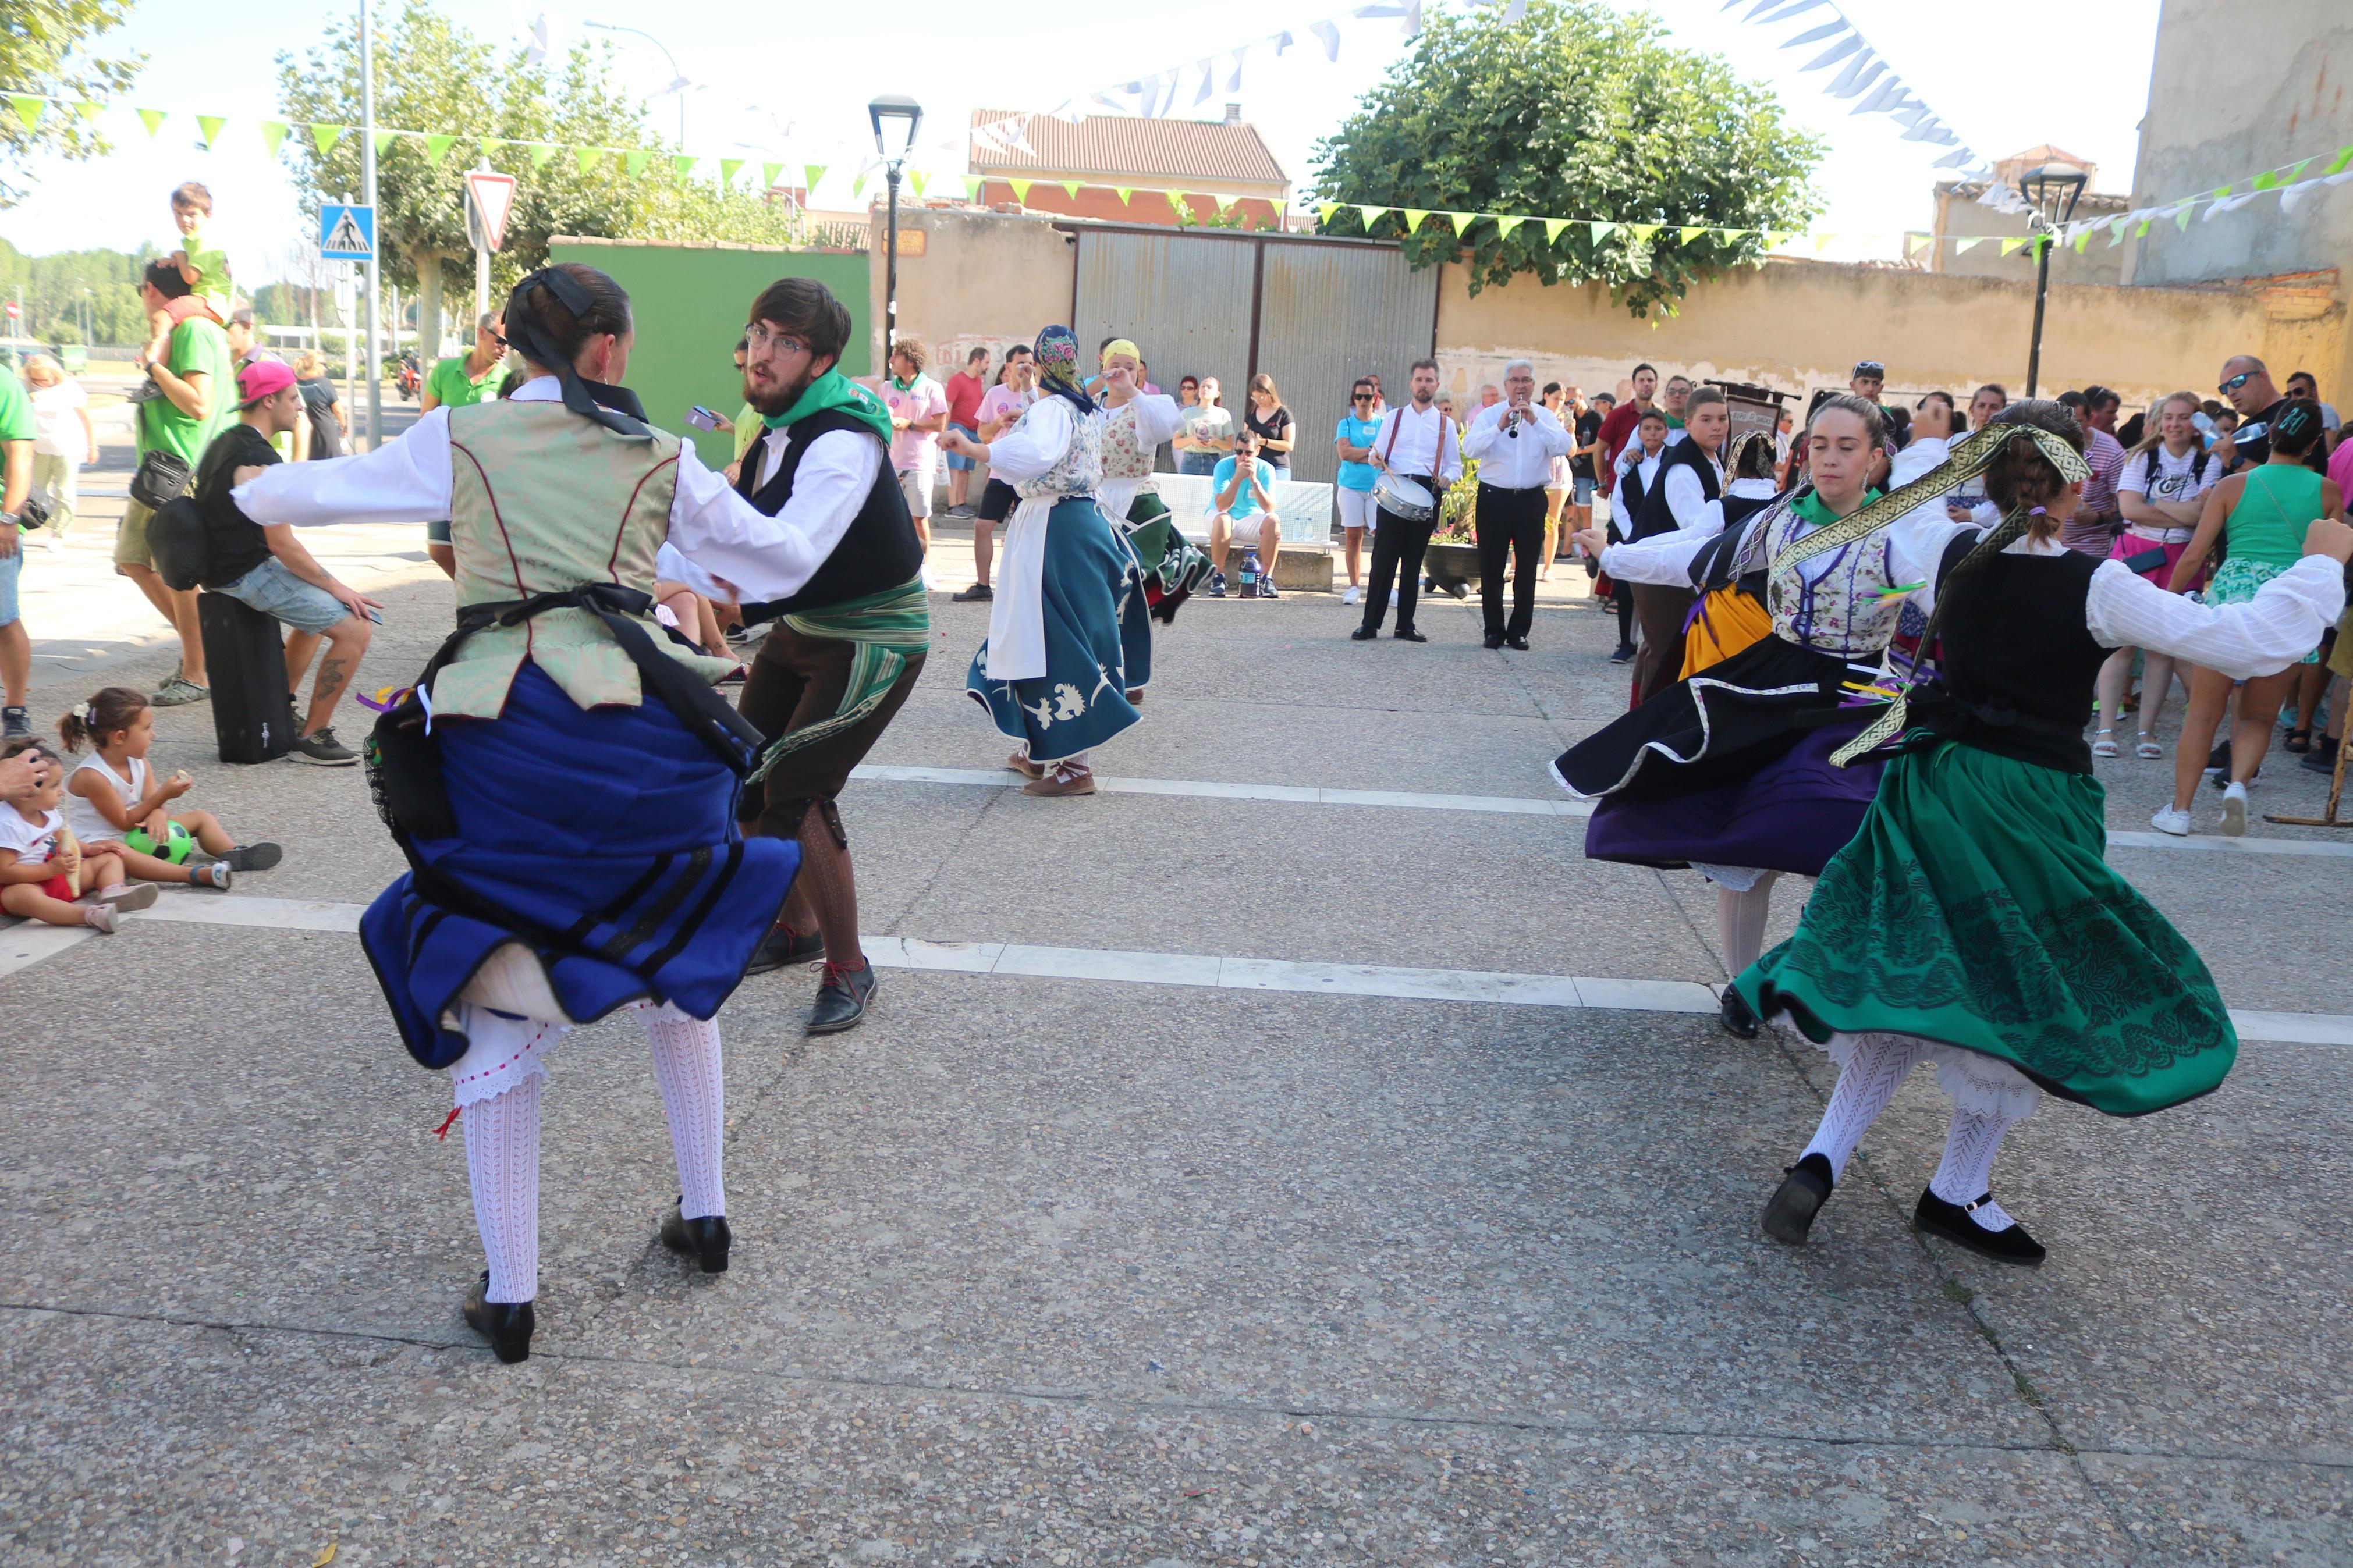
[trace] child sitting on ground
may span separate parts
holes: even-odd
[[[153,731],[153,712],[145,693],[128,688],[109,686],[59,721],[59,733],[69,752],[92,745],[95,754],[83,760],[67,781],[67,825],[86,842],[120,849],[130,870],[140,877],[227,890],[235,872],[265,870],[280,863],[283,853],[274,842],[238,846],[211,815],[199,809],[171,814],[164,808],[192,788],[193,781],[185,772],[156,781],[146,760]],[[205,865],[175,864],[187,851],[173,856],[172,830],[175,824],[212,860]]]
[[[173,300],[149,318],[150,340],[133,362],[139,367],[167,359],[171,332],[181,323],[198,315],[225,326],[232,307],[233,288],[224,251],[206,247],[202,226],[212,217],[212,200],[206,185],[192,180],[174,189],[171,198],[173,216],[183,243],[168,258],[190,288],[190,293]],[[142,401],[161,394],[150,381],[133,392],[131,401]]]
[[[0,806],[0,910],[58,926],[89,926],[107,934],[117,931],[117,912],[152,906],[157,895],[153,885],[129,885],[121,856],[80,845],[67,827],[58,808],[64,777],[61,762],[29,736],[10,742],[0,758],[28,752],[47,755],[51,764],[47,780],[28,795]],[[96,889],[89,904],[77,902],[83,894]]]

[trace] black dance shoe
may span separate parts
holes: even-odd
[[[1769,1200],[1762,1216],[1762,1226],[1769,1237],[1793,1247],[1806,1243],[1811,1224],[1835,1185],[1829,1162],[1820,1153],[1810,1153],[1786,1171],[1785,1178]]]
[[[2040,1267],[2046,1256],[2046,1249],[2015,1222],[1999,1232],[1978,1226],[1971,1215],[1978,1206],[1992,1201],[1989,1191],[1969,1205],[1953,1205],[1925,1188],[1913,1215],[1914,1228],[1939,1237],[1995,1261],[2029,1268]]]
[[[677,1205],[662,1220],[659,1229],[659,1240],[670,1251],[699,1259],[702,1273],[715,1274],[727,1272],[732,1234],[723,1215],[685,1219]]]
[[[1505,638],[1505,646],[1513,650],[1528,652],[1530,644],[1525,636],[1512,636]]]
[[[746,975],[755,975],[819,961],[824,957],[825,944],[821,934],[817,932],[797,932],[781,921],[774,924],[759,943],[746,970]]]
[[[505,1364],[526,1361],[536,1323],[533,1302],[493,1303],[485,1300],[490,1278],[486,1269],[475,1286],[470,1289],[461,1309],[464,1321],[489,1342],[497,1360]]]
[[[805,1032],[813,1036],[848,1030],[861,1021],[876,987],[876,977],[871,962],[856,971],[849,971],[828,962],[825,966],[821,985]]]
[[[1429,639],[1426,636],[1409,628],[1401,628],[1392,632],[1393,639],[1403,640],[1418,643],[1427,643]]]
[[[1487,634],[1483,639],[1483,647],[1487,650],[1499,650],[1504,647],[1505,639],[1502,634]]]
[[[1720,1023],[1728,1033],[1744,1039],[1752,1039],[1757,1037],[1760,1026],[1759,1020],[1735,986],[1727,984],[1723,993],[1719,1010]]]
[[[1377,637],[1379,634],[1377,626],[1360,626],[1349,634],[1352,640],[1372,640]]]

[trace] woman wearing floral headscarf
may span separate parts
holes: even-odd
[[[1145,597],[1134,555],[1093,498],[1103,479],[1103,423],[1077,381],[1077,343],[1068,328],[1056,326],[1041,331],[1035,347],[1042,394],[1010,432],[985,444],[951,430],[943,443],[961,455],[987,460],[992,475],[1012,483],[1021,501],[1008,521],[988,635],[967,676],[967,692],[1018,744],[1008,764],[1029,778],[1024,793],[1041,795],[1091,795],[1096,790],[1088,753],[1139,720],[1134,700],[1149,679],[1150,640]]]

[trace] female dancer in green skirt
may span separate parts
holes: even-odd
[[[1932,1059],[1955,1106],[1943,1160],[1915,1208],[1915,1226],[2002,1262],[2039,1265],[2045,1251],[1991,1199],[1989,1173],[2003,1134],[2051,1092],[2120,1117],[2165,1110],[2213,1089],[2235,1059],[2235,1035],[2206,965],[2159,913],[2105,865],[2104,798],[2084,739],[2098,670],[2112,647],[2133,645],[2244,678],[2284,668],[2313,647],[2344,606],[2342,563],[2353,553],[2353,531],[2333,521],[2310,521],[2301,559],[2242,605],[2204,606],[2158,588],[2115,561],[2094,562],[2055,542],[2081,495],[2083,431],[2059,404],[2014,404],[1994,420],[2017,430],[1984,477],[2004,521],[1987,533],[1958,523],[1940,559],[1926,647],[1942,636],[1941,682],[1903,700],[1839,756],[1859,753],[1911,728],[1854,839],[1828,864],[1793,935],[1734,982],[1758,1017],[1783,1019],[1838,1061],[1839,1077],[1818,1131],[1766,1207],[1763,1226],[1776,1240],[1800,1245],[1860,1139],[1916,1063]]]

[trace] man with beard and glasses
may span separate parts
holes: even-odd
[[[784,278],[754,300],[747,332],[745,393],[765,428],[744,457],[735,488],[756,508],[810,537],[826,557],[801,591],[786,599],[742,606],[745,622],[775,621],[754,658],[738,709],[771,742],[760,773],[747,784],[739,810],[745,834],[798,840],[802,868],[778,921],[750,964],[753,974],[824,958],[822,983],[807,1028],[812,1035],[842,1031],[861,1021],[874,991],[874,974],[860,946],[853,871],[836,798],[850,774],[906,700],[922,669],[930,637],[921,547],[905,497],[887,458],[892,419],[880,398],[843,376],[837,363],[852,330],[849,310],[819,282]]]

